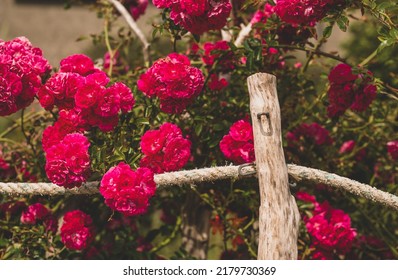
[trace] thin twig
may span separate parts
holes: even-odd
[[[37,157],[37,154],[35,146],[32,144],[31,139],[31,135],[27,135],[24,124],[24,117],[25,109],[22,109],[21,114],[21,129],[22,133],[24,136],[27,142],[27,143],[31,148],[34,154],[35,158]]]
[[[143,46],[143,55],[145,63],[149,66],[151,62],[150,59],[150,45],[147,40],[145,36],[135,21],[127,10],[119,1],[115,0],[108,0],[119,12],[124,18],[130,27],[140,40],[142,42]]]
[[[301,47],[297,46],[285,45],[271,45],[268,47],[270,47],[278,49],[288,49],[304,51],[308,53],[311,53],[326,57],[331,58],[338,61],[348,64],[346,59],[341,57],[337,55],[335,55],[325,52],[322,51],[309,48]]]

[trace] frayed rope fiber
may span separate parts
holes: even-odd
[[[393,209],[398,210],[398,197],[394,195],[380,190],[369,185],[358,182],[341,176],[316,169],[296,165],[292,164],[288,164],[288,173],[296,182],[304,181],[323,184],[340,190],[344,190],[357,196],[365,198]],[[213,167],[209,168],[197,169],[159,174],[155,175],[155,181],[158,187],[178,186],[227,179],[239,179],[243,177],[256,176],[255,164],[251,165]],[[98,194],[99,182],[89,182],[84,184],[78,188],[66,189],[51,183],[6,183],[0,182],[0,194],[5,194],[10,196],[23,195],[91,195]]]

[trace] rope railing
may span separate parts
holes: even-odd
[[[338,190],[343,190],[355,195],[383,205],[398,211],[398,196],[382,191],[376,188],[339,175],[312,168],[292,164],[288,164],[288,174],[297,182],[305,181],[319,184],[323,184]],[[159,174],[155,175],[154,179],[158,188],[187,185],[204,182],[211,182],[219,180],[232,179],[240,179],[244,177],[251,177],[256,175],[256,169],[254,164],[249,165],[225,166],[197,169]],[[0,182],[0,193],[11,196],[22,195],[48,195],[52,196],[59,195],[93,195],[98,194],[99,182],[89,182],[84,184],[78,188],[67,189],[51,183],[8,183]]]

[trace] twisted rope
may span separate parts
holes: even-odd
[[[288,172],[291,177],[298,182],[305,181],[316,183],[320,183],[334,188],[346,191],[355,195],[383,205],[398,211],[398,197],[394,195],[380,190],[371,186],[331,173],[312,168],[305,167],[292,164],[288,164]],[[217,180],[230,179],[239,179],[243,177],[256,176],[255,165],[242,165],[240,166],[228,166],[207,168],[157,174],[154,179],[158,188],[204,182],[212,182]],[[100,182],[91,182],[84,184],[78,188],[66,189],[51,183],[6,183],[0,182],[0,194],[4,194],[12,196],[19,195],[93,195],[99,193],[98,188]]]

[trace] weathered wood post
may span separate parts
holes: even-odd
[[[300,218],[296,202],[289,189],[288,180],[288,173],[282,146],[281,123],[281,118],[276,86],[276,77],[272,75],[264,73],[258,73],[248,77],[248,86],[250,98],[250,107],[254,136],[254,142],[256,161],[256,165],[259,182],[260,199],[259,220],[259,236],[258,259],[271,259],[275,260],[288,259],[297,259],[297,245],[299,218]]]

